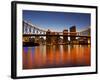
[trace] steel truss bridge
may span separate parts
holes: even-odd
[[[61,36],[74,37],[82,37],[91,38],[90,33],[90,29],[87,29],[83,31],[79,32],[69,32],[65,33],[68,35],[64,35],[62,30],[62,32],[53,32],[56,34],[52,34],[48,35],[45,33],[48,32],[44,30],[37,27],[37,26],[27,22],[28,21],[23,21],[23,36],[57,36],[57,35]],[[73,35],[74,34],[76,35]]]

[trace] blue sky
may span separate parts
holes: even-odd
[[[39,27],[39,28],[44,30],[44,29],[46,30],[51,29],[49,30],[54,31],[58,32],[56,31],[60,32],[58,31],[62,32],[64,29],[68,29],[68,31],[70,27],[74,25],[77,27],[77,31],[81,31],[90,27],[91,26],[90,22],[91,24],[90,20],[91,22],[91,15],[87,13],[78,13],[64,12],[54,12],[48,11],[50,12],[46,11],[35,11],[31,10],[33,11],[29,10],[23,10],[23,20],[25,20],[32,23],[33,24]]]

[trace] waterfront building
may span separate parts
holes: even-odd
[[[46,33],[47,37],[46,35],[46,44],[51,44],[51,35],[50,37],[51,32],[48,28],[48,31]]]
[[[64,44],[68,43],[68,35],[67,37],[68,33],[68,31],[69,30],[65,29],[63,31],[63,42]]]
[[[77,35],[75,32],[76,32],[76,26],[72,26],[71,28],[70,26],[70,33],[71,31],[70,35],[71,37],[70,38],[70,42],[72,42],[76,41],[76,37],[73,37]]]
[[[58,44],[59,42],[59,37],[60,39],[59,33],[55,32],[51,32],[51,36],[52,34],[51,39],[51,44]]]

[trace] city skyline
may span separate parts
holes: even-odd
[[[91,24],[90,23],[91,15],[86,13],[78,13],[64,12],[54,12],[48,11],[50,12],[46,11],[35,11],[27,10],[23,10],[23,20],[30,22],[35,25],[39,27],[38,28],[45,30],[51,29],[49,30],[54,31],[58,32],[56,31],[60,32],[65,29],[68,29],[68,31],[70,27],[74,25],[77,27],[77,31],[81,31],[85,29],[90,28]]]

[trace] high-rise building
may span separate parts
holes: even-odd
[[[63,31],[63,43],[66,43],[64,44],[68,43],[68,31],[69,30],[65,29]]]
[[[75,33],[76,31],[76,26],[72,26],[71,28],[70,26],[70,30],[71,34],[70,32],[71,38],[70,36],[70,41],[75,41],[76,39],[76,37],[73,37],[77,34]]]
[[[51,35],[50,37],[51,32],[48,28],[48,31],[46,33],[46,44],[51,44]]]

